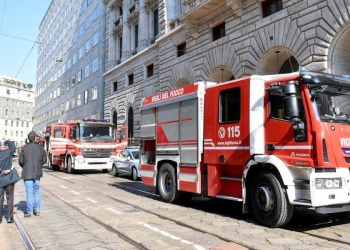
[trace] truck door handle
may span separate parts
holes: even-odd
[[[267,144],[266,146],[266,150],[269,151],[274,151],[275,149],[275,148],[274,144]]]

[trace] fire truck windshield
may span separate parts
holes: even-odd
[[[84,142],[115,142],[116,140],[116,130],[114,125],[109,124],[103,125],[105,124],[79,124],[78,127],[77,140]]]
[[[337,87],[327,85],[323,85],[323,86],[311,89],[311,93],[315,112],[318,117],[321,121],[331,122],[346,123],[350,123],[350,93],[349,89],[344,89]]]

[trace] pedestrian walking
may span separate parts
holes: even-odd
[[[10,140],[6,140],[5,140],[4,136],[1,140],[0,153],[0,183],[2,187],[0,187],[0,225],[2,222],[3,214],[3,210],[4,196],[6,192],[7,209],[8,223],[13,223],[14,221],[13,217],[14,199],[14,183],[9,184],[3,183],[5,176],[9,175],[12,170],[13,166],[12,165],[12,161],[13,155],[16,149],[15,145]]]
[[[29,144],[22,147],[19,158],[19,164],[23,169],[21,178],[25,181],[24,182],[26,193],[26,203],[27,205],[26,212],[23,217],[31,217],[33,214],[39,217],[40,213],[41,200],[40,191],[40,179],[43,175],[42,165],[46,163],[47,159],[46,153],[43,147],[35,142],[35,132],[31,131],[28,135]]]

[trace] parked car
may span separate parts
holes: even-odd
[[[118,176],[119,174],[126,175],[130,176],[131,179],[135,181],[139,179],[141,176],[139,169],[139,149],[137,148],[126,148],[126,149],[120,152],[117,157],[114,161],[112,168],[112,172],[113,176]]]

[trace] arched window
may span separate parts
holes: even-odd
[[[114,125],[117,126],[117,113],[115,110],[113,113],[113,120],[112,120]]]
[[[134,116],[132,107],[130,107],[128,111],[128,136],[129,140],[134,137]]]
[[[299,67],[299,65],[295,57],[293,56],[291,56],[283,63],[280,69],[279,74],[290,73],[298,71]]]

